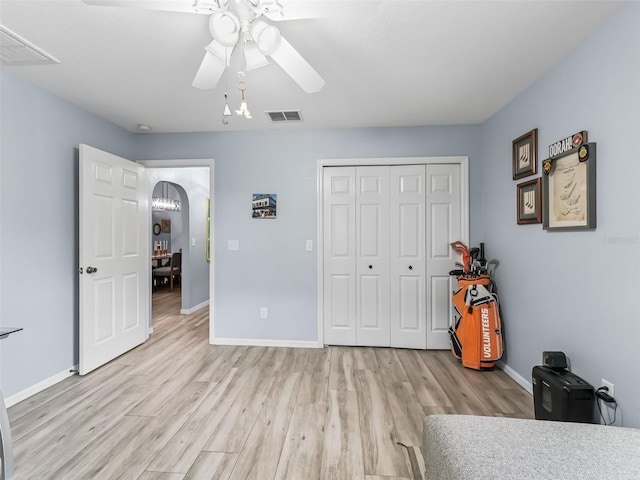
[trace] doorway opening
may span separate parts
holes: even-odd
[[[147,179],[149,186],[149,206],[152,201],[152,191],[161,182],[168,184],[176,200],[180,200],[181,212],[150,212],[150,229],[159,222],[161,234],[157,236],[151,231],[151,249],[155,248],[154,241],[167,242],[163,244],[172,253],[181,252],[181,283],[174,283],[174,293],[179,287],[180,295],[179,314],[190,314],[208,307],[209,319],[209,344],[213,336],[213,286],[214,270],[210,265],[213,259],[209,238],[213,238],[213,223],[207,220],[213,209],[213,160],[156,160],[139,162],[147,167]],[[170,292],[170,287],[153,288],[153,282],[149,282],[150,300],[155,292]],[[171,238],[162,237],[162,219],[170,221],[170,232],[163,233]],[[153,322],[155,302],[150,303],[150,332],[153,332]],[[165,302],[171,308],[175,308],[177,301]]]
[[[152,325],[154,314],[158,314],[159,305],[164,307],[162,313],[170,313],[167,309],[175,310],[178,314],[183,304],[182,291],[183,263],[188,273],[190,248],[188,248],[190,236],[189,196],[181,185],[169,181],[159,180],[152,189],[152,200],[151,221],[152,229],[151,240],[152,262],[151,278],[152,286]],[[159,302],[159,297],[173,300]]]

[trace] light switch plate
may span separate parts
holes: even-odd
[[[306,240],[305,250],[309,252],[312,251],[313,251],[313,241],[311,240]]]
[[[228,240],[228,250],[231,251],[238,251],[239,249],[239,240]]]

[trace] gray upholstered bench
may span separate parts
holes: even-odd
[[[589,424],[506,418],[457,415],[433,415],[425,418],[423,440],[426,480],[493,480],[510,479],[527,480],[621,479],[640,480],[640,429],[635,429]]]

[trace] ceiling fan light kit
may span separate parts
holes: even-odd
[[[257,19],[252,22],[249,32],[260,52],[266,56],[271,56],[277,51],[280,46],[281,38],[280,30],[276,27],[268,24],[261,20]]]
[[[273,60],[307,93],[316,93],[323,88],[325,81],[294,47],[284,38],[277,27],[264,21],[261,17],[274,21],[304,18],[294,14],[290,19],[278,0],[196,0],[188,7],[190,2],[173,0],[83,0],[86,4],[105,6],[125,7],[184,12],[209,15],[209,30],[214,40],[204,47],[205,55],[192,83],[197,89],[215,89],[230,62],[230,58],[238,45],[240,52],[240,72],[244,78],[244,72],[257,69],[269,64],[268,56]],[[246,118],[251,118],[244,96],[245,85],[243,80],[241,108],[236,112]],[[225,108],[223,116],[223,124],[229,110],[225,87]]]
[[[260,68],[269,64],[269,63],[265,56],[261,52],[256,42],[252,41],[246,41],[243,46],[244,50],[244,54],[246,65],[246,70],[249,71],[254,70]]]
[[[216,11],[211,16],[209,22],[209,28],[212,35],[217,42],[226,47],[234,47],[238,41],[240,34],[240,21],[238,17],[231,12],[226,11]]]

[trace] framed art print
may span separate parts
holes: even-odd
[[[541,178],[536,179],[521,183],[517,185],[517,224],[538,224],[542,222],[541,193]]]
[[[277,215],[277,194],[270,194],[254,193],[252,196],[252,218],[257,219],[275,219]]]
[[[513,180],[519,179],[537,173],[537,129],[534,129],[516,139],[512,143]]]
[[[588,143],[555,157],[547,159],[543,162],[543,229],[548,230],[588,230],[596,228],[596,143]]]

